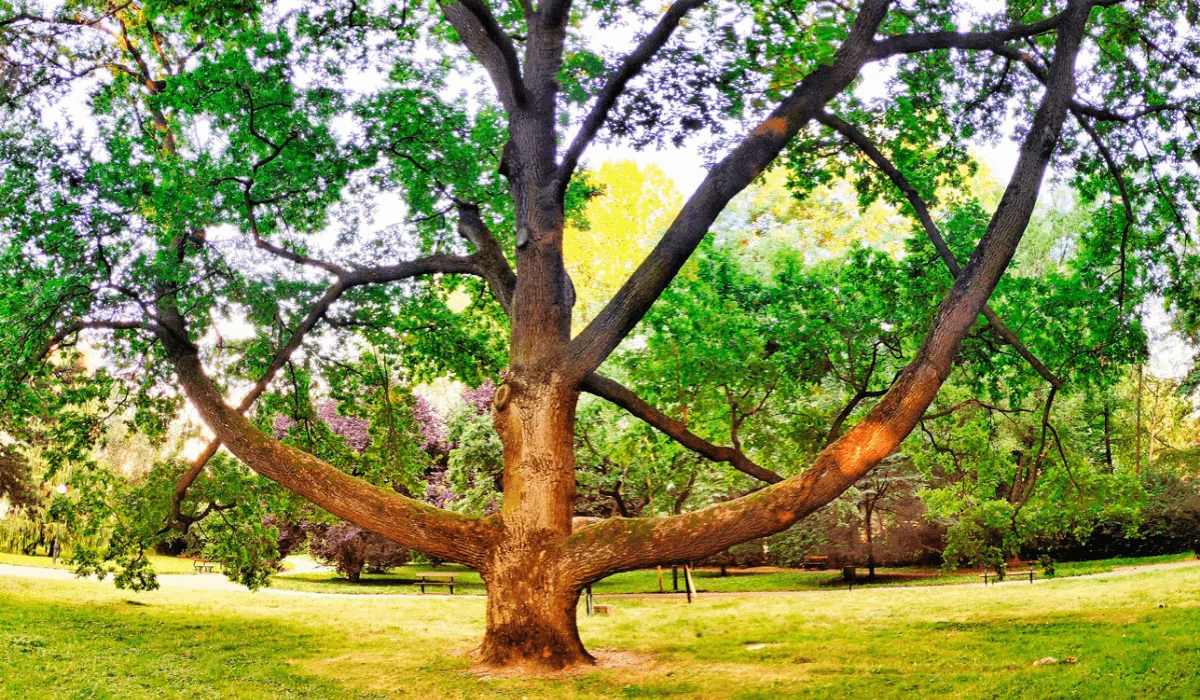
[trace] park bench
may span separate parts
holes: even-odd
[[[1031,584],[1034,582],[1035,571],[1031,565],[1027,570],[1013,571],[1006,572],[1003,579],[998,573],[986,571],[979,575],[984,579],[984,585],[987,586],[990,578],[993,585],[1004,579],[1011,577],[1025,578],[1027,576]]]
[[[805,570],[824,570],[829,568],[829,557],[817,555],[813,555],[804,557],[801,563],[801,568]]]
[[[215,564],[209,560],[201,559],[193,560],[193,565],[196,573],[213,573]]]
[[[420,572],[416,574],[419,580],[413,585],[419,587],[422,594],[426,593],[426,587],[448,587],[449,593],[453,595],[455,586],[458,585],[454,579],[459,575],[455,573],[429,572]]]
[[[609,615],[611,611],[611,605],[607,604],[594,604],[592,607],[594,613],[598,614]]]

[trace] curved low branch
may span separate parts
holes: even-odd
[[[493,520],[466,516],[437,508],[353,477],[300,450],[285,445],[260,432],[239,412],[226,404],[220,392],[204,371],[196,347],[177,340],[186,331],[176,311],[166,307],[161,315],[176,327],[173,332],[161,327],[156,329],[188,397],[210,429],[232,453],[257,472],[340,517],[413,549],[478,568],[486,568],[486,555],[496,539],[497,529]]]
[[[614,518],[579,530],[567,540],[567,565],[579,586],[618,571],[675,561],[687,561],[714,554],[734,544],[782,531],[835,498],[893,451],[917,425],[950,373],[958,348],[1005,271],[1029,223],[1049,160],[1057,145],[1075,85],[1074,67],[1093,3],[1072,1],[1058,33],[1049,83],[1023,143],[1017,166],[986,232],[941,305],[913,362],[903,371],[889,391],[859,423],[821,453],[806,472],[746,496],[691,513],[659,520]]]
[[[437,272],[450,273],[481,274],[480,260],[474,256],[466,257],[436,255],[393,266],[363,269],[342,273],[338,281],[331,285],[312,307],[284,345],[277,350],[267,368],[234,410],[243,415],[263,393],[312,329],[325,317],[331,306],[351,288],[370,283],[384,283]],[[222,438],[218,433],[201,454],[194,459],[177,483],[173,494],[171,517],[173,523],[184,523],[181,510],[187,491],[222,445]]]
[[[736,448],[715,445],[689,431],[683,423],[677,421],[643,400],[624,386],[612,379],[594,373],[585,378],[580,389],[611,402],[664,433],[685,447],[713,462],[726,463],[746,474],[769,484],[775,484],[784,480],[780,475],[755,463]]]

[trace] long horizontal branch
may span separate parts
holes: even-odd
[[[957,278],[961,271],[959,263],[940,232],[925,201],[908,180],[899,170],[862,131],[839,117],[828,112],[824,112],[817,116],[817,120],[840,134],[867,156],[892,182],[904,195],[916,213],[917,217],[938,254],[953,277]],[[983,315],[996,333],[1007,343],[1042,377],[1056,389],[1062,389],[1062,381],[1038,358],[1028,348],[988,304],[983,307]]]
[[[960,345],[1004,273],[1028,225],[1051,155],[1055,151],[1075,84],[1074,68],[1093,3],[1073,0],[1059,29],[1049,82],[1020,150],[1017,165],[987,230],[942,303],[913,362],[901,374],[891,388],[857,425],[824,450],[804,473],[743,497],[680,516],[652,520],[613,518],[578,530],[568,540],[568,568],[579,586],[615,572],[657,564],[698,559],[744,541],[782,531],[837,497],[891,453],[921,420],[949,374]]]
[[[286,343],[278,349],[264,372],[233,411],[243,415],[265,391],[280,370],[300,346],[304,339],[326,315],[333,304],[352,288],[370,283],[385,283],[437,272],[475,274],[481,274],[478,258],[440,255],[420,259],[399,265],[346,272],[315,302],[299,325],[293,330]],[[222,437],[218,434],[192,462],[177,482],[173,495],[171,516],[174,523],[182,523],[181,508],[187,492],[222,445]]]
[[[778,474],[757,464],[736,448],[715,445],[689,431],[685,425],[662,412],[616,381],[598,374],[594,373],[585,378],[580,389],[613,403],[667,435],[688,449],[714,462],[727,463],[739,471],[769,484],[779,483],[784,479]]]
[[[1068,9],[1040,22],[1028,24],[1017,24],[1006,28],[989,31],[971,32],[940,31],[934,32],[920,32],[886,38],[875,42],[875,59],[879,60],[898,55],[945,49],[989,49],[996,45],[1015,40],[1038,36],[1057,30],[1062,24],[1070,10]]]
[[[134,320],[78,320],[68,324],[55,333],[52,337],[42,344],[39,350],[30,360],[30,365],[35,365],[41,362],[57,347],[73,335],[88,329],[125,330],[139,329],[145,327],[145,322]]]

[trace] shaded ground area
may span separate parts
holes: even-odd
[[[554,698],[693,697],[698,698],[857,697],[1197,697],[1200,691],[1200,566],[1177,564],[1153,570],[1127,571],[1029,585],[917,587],[819,591],[798,595],[703,596],[691,607],[673,596],[614,600],[612,615],[580,619],[581,632],[589,648],[627,651],[649,661],[643,667],[602,669],[560,680],[482,679],[471,673],[469,653],[482,636],[484,601],[478,597],[269,595],[174,588],[136,596],[96,582],[0,577],[0,697],[340,697],[547,697]],[[1077,659],[1078,663],[1033,665],[1045,657]]]

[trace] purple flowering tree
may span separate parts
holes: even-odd
[[[383,536],[349,524],[339,524],[330,526],[314,526],[309,528],[310,552],[316,559],[334,567],[351,582],[358,582],[364,569],[374,572],[381,572],[406,564],[410,557],[408,550]]]

